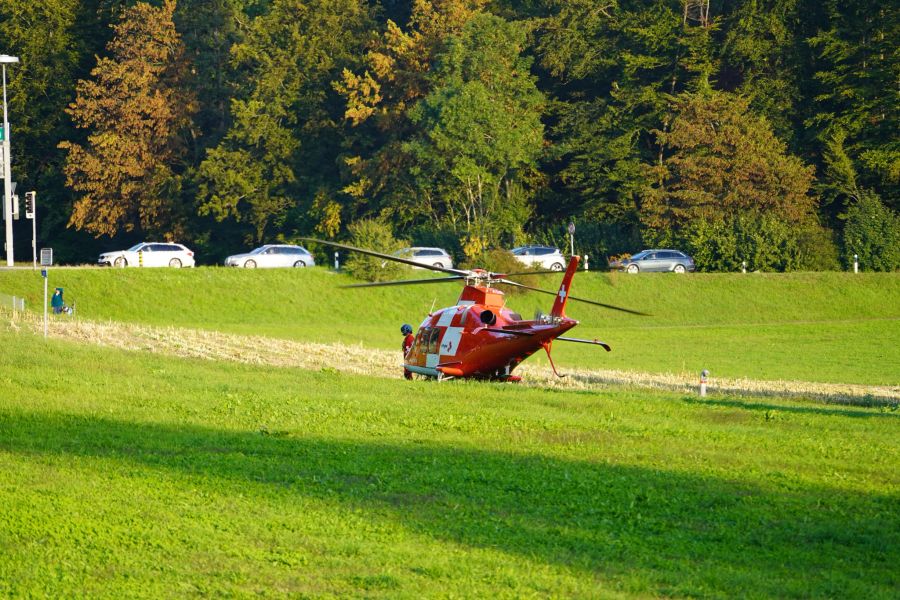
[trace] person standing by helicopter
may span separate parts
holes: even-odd
[[[415,339],[411,325],[407,324],[403,324],[401,328],[401,332],[404,336],[402,347],[403,356],[405,362],[405,358],[412,346]],[[413,373],[404,367],[404,378],[408,380],[413,380]]]

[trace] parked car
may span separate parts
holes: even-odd
[[[693,259],[688,255],[678,250],[666,249],[648,249],[640,252],[624,260],[610,261],[610,267],[632,273],[669,271],[677,273],[684,273],[688,271],[695,272],[695,265]]]
[[[100,255],[98,261],[99,265],[122,267],[130,266],[135,267],[195,267],[194,253],[182,244],[167,242],[142,242],[126,250],[108,252]]]
[[[225,265],[230,266],[248,268],[306,267],[316,265],[313,256],[304,248],[300,246],[283,244],[268,244],[259,247],[249,252],[230,256],[226,258]]]
[[[453,262],[448,252],[440,248],[428,247],[411,247],[404,248],[393,253],[395,256],[409,260],[420,264],[449,269],[453,268]]]
[[[565,257],[557,247],[530,245],[515,248],[511,250],[512,254],[522,263],[529,266],[536,266],[555,271],[563,271],[567,262]]]

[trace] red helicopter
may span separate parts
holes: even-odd
[[[580,259],[574,255],[570,260],[562,282],[557,293],[508,280],[507,276],[558,273],[554,271],[533,271],[505,274],[493,273],[482,269],[462,270],[425,265],[399,257],[342,244],[310,238],[301,238],[307,241],[448,274],[449,277],[356,284],[342,287],[355,288],[441,283],[451,281],[463,281],[465,285],[455,306],[431,312],[420,325],[413,345],[405,357],[404,367],[414,373],[439,380],[453,378],[469,378],[506,381],[520,381],[512,371],[523,361],[541,348],[545,350],[554,373],[559,376],[551,356],[551,347],[554,340],[595,345],[610,351],[610,345],[600,341],[566,337],[562,336],[579,322],[564,315],[567,302],[572,300],[637,315],[646,313],[575,297],[569,293]],[[538,314],[534,320],[526,320],[505,306],[505,294],[494,285],[512,286],[556,296],[550,314]]]

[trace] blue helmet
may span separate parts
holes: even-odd
[[[403,324],[400,330],[402,334],[407,335],[411,334],[413,330],[411,325],[407,324]]]

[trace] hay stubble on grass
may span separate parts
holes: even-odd
[[[390,378],[398,377],[402,368],[400,353],[371,348],[358,344],[301,342],[260,336],[241,335],[178,327],[161,327],[113,322],[104,323],[66,317],[55,317],[49,321],[48,335],[56,338],[102,346],[190,358],[313,370],[331,369],[340,372]],[[812,398],[828,402],[855,404],[896,404],[900,398],[900,387],[794,381],[765,381],[748,379],[714,378],[707,387],[711,393]],[[590,390],[612,385],[621,385],[691,392],[697,389],[696,375],[683,373],[646,373],[612,370],[565,369],[567,377],[557,378],[550,369],[525,363],[518,370],[525,385],[549,388]],[[25,330],[37,335],[43,332],[43,320],[27,313],[6,313],[10,330]]]

